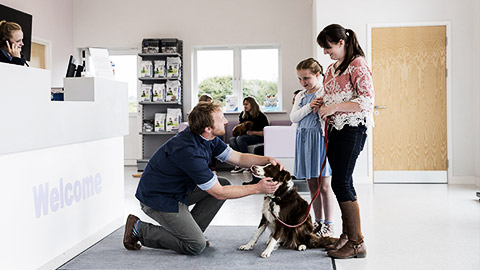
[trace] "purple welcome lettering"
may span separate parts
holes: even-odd
[[[41,215],[41,211],[43,208],[43,214],[46,215],[48,214],[48,190],[49,184],[45,182],[45,189],[43,189],[43,184],[38,185],[38,193],[37,191],[37,187],[33,187],[34,198],[35,208],[35,215],[38,219]]]
[[[100,194],[102,189],[102,181],[100,173],[96,173],[95,177],[89,176],[83,178],[72,183],[68,182],[64,184],[63,178],[60,178],[58,187],[49,185],[49,183],[42,184],[33,187],[34,204],[35,212],[35,217],[38,218],[48,215],[49,211],[54,212],[58,211],[73,204],[74,201],[78,203],[92,196]]]

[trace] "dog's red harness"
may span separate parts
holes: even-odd
[[[308,207],[305,218],[304,217],[303,221],[298,224],[294,225],[290,225],[286,223],[281,220],[274,214],[273,209],[273,199],[270,205],[270,211],[272,215],[276,220],[277,221],[283,225],[290,228],[295,228],[301,226],[308,219],[311,207],[313,203],[318,196],[320,191],[320,183],[318,183],[318,188]],[[322,172],[326,165],[327,156],[328,138],[328,131],[329,117],[327,117],[325,121],[325,152],[324,159],[322,163],[320,173],[320,177],[316,180],[319,182]]]

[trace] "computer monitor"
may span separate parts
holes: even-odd
[[[75,65],[75,60],[72,54],[70,57],[68,63],[66,77],[81,77],[82,73],[84,70],[84,66],[80,65]]]
[[[24,36],[23,39],[24,46],[22,48],[22,52],[26,60],[30,62],[31,50],[32,24],[32,15],[28,14],[12,8],[0,4],[0,21],[5,20],[8,22],[14,22],[20,25]]]
[[[74,59],[73,55],[70,55],[70,57],[68,63],[66,77],[75,77],[76,67],[75,63],[75,59]]]

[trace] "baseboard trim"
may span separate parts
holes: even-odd
[[[371,178],[367,176],[361,176],[363,177],[358,176],[354,176],[354,184],[373,184],[373,183]]]
[[[448,184],[471,184],[480,186],[480,178],[479,178],[472,176],[456,176],[454,177],[450,177],[448,180]]]
[[[119,228],[124,224],[123,216],[116,219],[112,222],[89,237],[80,242],[76,245],[55,258],[48,262],[44,265],[38,268],[39,270],[56,269],[58,268],[79,254],[110,234]]]

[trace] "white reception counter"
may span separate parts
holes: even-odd
[[[4,243],[1,248],[0,269],[52,269],[61,265],[119,227],[123,224],[124,173],[123,136],[128,134],[128,116],[127,83],[97,78],[83,78],[67,79],[65,83],[65,101],[50,101],[50,71],[0,63],[0,171],[1,175],[0,206],[2,216],[0,226]]]

